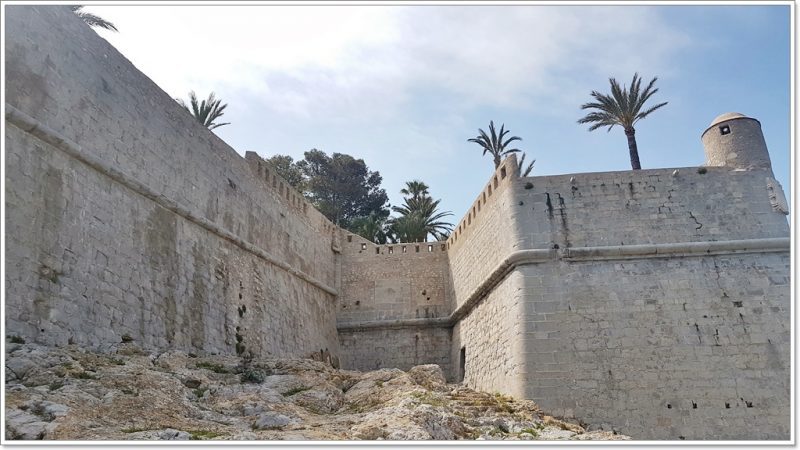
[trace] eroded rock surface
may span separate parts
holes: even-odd
[[[6,428],[9,439],[88,440],[536,440],[630,439],[624,436],[602,431],[587,432],[579,426],[544,415],[533,402],[495,394],[477,392],[460,385],[447,384],[440,368],[434,365],[417,366],[406,372],[392,368],[363,373],[336,369],[322,362],[296,359],[244,359],[231,356],[195,356],[176,351],[154,354],[128,343],[109,348],[107,353],[92,353],[75,347],[51,348],[19,343],[6,346]]]

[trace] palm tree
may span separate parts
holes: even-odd
[[[73,5],[69,8],[90,27],[96,27],[118,32],[118,30],[114,24],[98,16],[88,12],[81,10],[85,7],[82,5]]]
[[[596,101],[582,105],[581,109],[597,110],[589,113],[578,121],[579,124],[592,123],[589,132],[608,125],[608,132],[615,125],[622,126],[627,137],[631,163],[633,171],[641,169],[638,153],[634,126],[636,122],[646,117],[656,110],[666,105],[667,102],[660,103],[645,110],[642,109],[646,101],[659,90],[653,87],[658,77],[654,77],[643,91],[640,90],[641,80],[635,72],[629,92],[625,86],[621,88],[614,78],[609,79],[611,87],[611,96],[594,91],[590,92]]]
[[[518,172],[517,177],[528,177],[532,171],[534,164],[536,160],[535,159],[530,162],[527,167],[523,170],[524,163],[525,161],[526,155],[524,152],[518,163]]]
[[[223,115],[223,111],[227,106],[227,104],[220,105],[222,99],[216,99],[213,91],[206,100],[199,102],[194,91],[190,91],[189,96],[191,108],[181,99],[176,99],[177,102],[187,110],[202,124],[211,130],[221,126],[231,124],[227,123],[214,124],[214,121]]]
[[[377,244],[385,244],[388,238],[387,231],[387,220],[386,215],[380,214],[377,212],[373,211],[367,216],[358,218],[353,220],[350,230],[356,234],[367,239],[368,239]]]
[[[415,199],[428,195],[428,191],[429,187],[424,182],[416,180],[411,181],[406,183],[406,187],[401,189],[400,192],[405,195]]]
[[[501,125],[500,133],[496,134],[493,121],[490,121],[490,136],[479,128],[479,135],[475,138],[468,139],[468,142],[475,142],[483,148],[483,156],[488,152],[492,154],[494,161],[495,169],[499,167],[502,156],[521,151],[518,149],[507,149],[507,146],[514,141],[521,141],[521,137],[513,136],[504,141],[504,137],[510,130],[504,130],[504,124]]]
[[[406,187],[400,191],[406,195],[403,206],[396,206],[392,208],[395,212],[400,213],[399,217],[390,219],[390,229],[392,233],[392,239],[396,242],[421,242],[426,241],[429,234],[438,240],[447,237],[453,225],[440,219],[453,214],[448,211],[438,211],[440,200],[433,200],[428,191],[428,187],[425,183],[415,180],[406,183]]]

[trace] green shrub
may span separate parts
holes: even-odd
[[[294,388],[282,394],[284,397],[288,397],[296,394],[302,392],[312,389],[309,387],[302,386],[300,387]]]

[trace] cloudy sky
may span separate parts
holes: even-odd
[[[621,129],[589,131],[576,123],[592,90],[607,92],[609,77],[628,83],[636,70],[647,80],[658,75],[656,101],[669,101],[668,105],[637,124],[637,138],[643,168],[696,166],[705,162],[700,135],[716,115],[733,110],[761,120],[777,178],[789,195],[790,127],[790,7],[786,5],[748,6],[569,6],[518,5],[514,6],[443,5],[283,6],[253,4],[244,6],[93,6],[85,8],[115,23],[121,32],[98,32],[173,97],[184,97],[193,89],[203,98],[212,90],[229,105],[223,120],[232,123],[214,131],[238,152],[254,151],[265,157],[285,153],[297,159],[311,148],[354,155],[382,174],[393,205],[402,202],[399,190],[407,180],[421,179],[458,222],[493,171],[492,160],[468,140],[493,120],[523,139],[519,147],[536,160],[534,175],[621,170],[630,169],[626,139]]]

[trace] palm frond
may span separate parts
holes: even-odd
[[[118,30],[114,24],[94,14],[84,11],[83,12],[84,5],[71,5],[70,9],[89,26],[92,27],[107,29],[108,30],[118,32]]]

